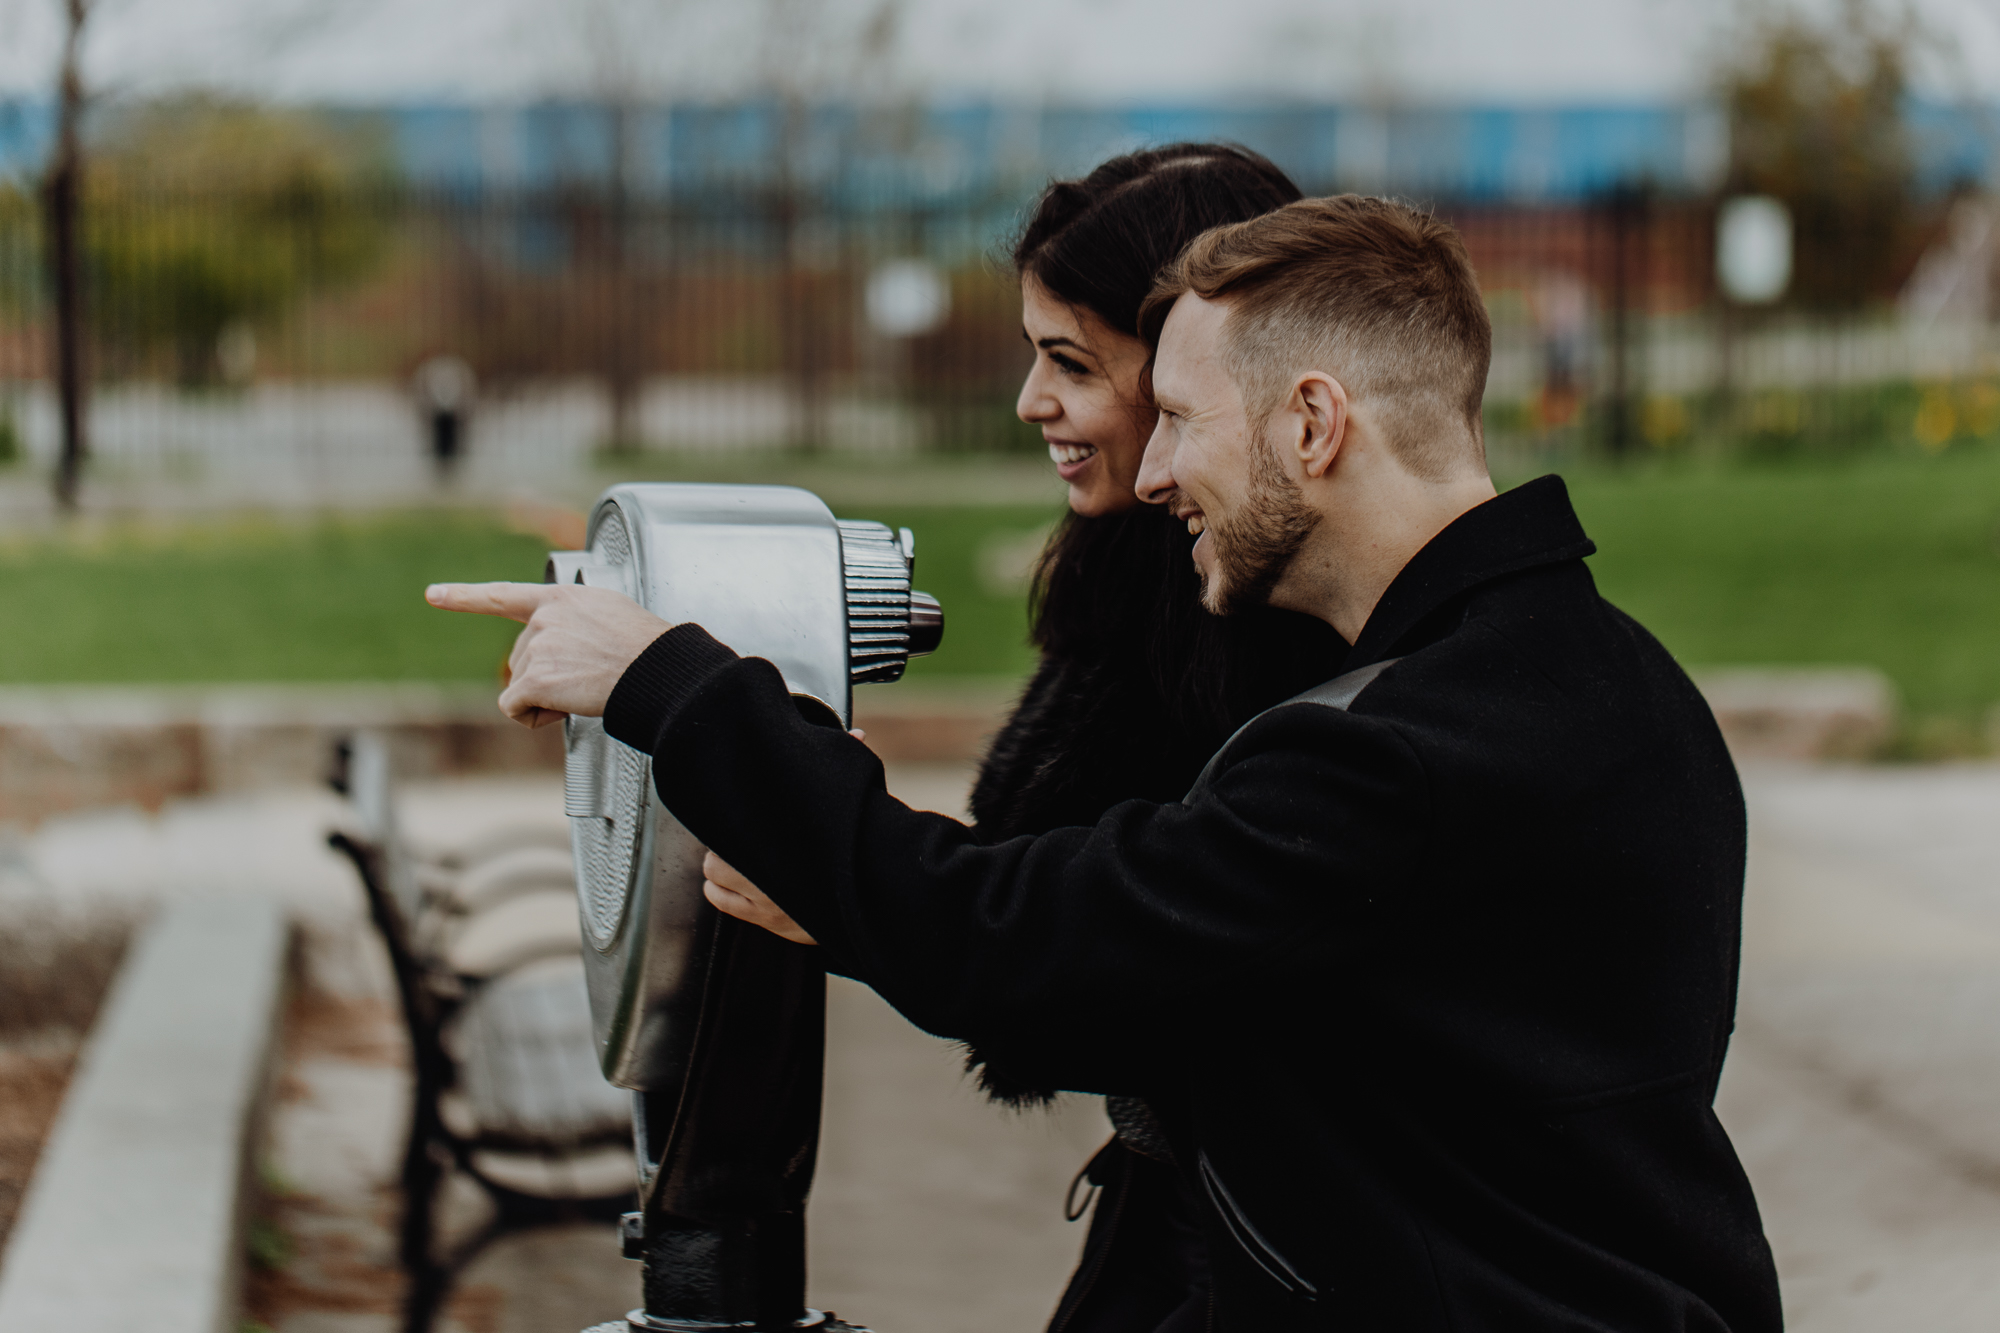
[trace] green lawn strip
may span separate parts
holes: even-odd
[[[546,541],[509,532],[491,518],[428,511],[294,525],[238,520],[152,531],[127,531],[85,541],[57,537],[0,543],[0,616],[14,631],[0,637],[0,682],[94,682],[396,679],[491,680],[515,630],[508,622],[440,613],[422,604],[421,589],[431,580],[539,579]],[[1023,593],[981,573],[982,558],[994,541],[1019,545],[1054,515],[1050,505],[842,508],[842,517],[877,519],[918,532],[919,585],[947,606],[946,643],[936,655],[914,663],[910,678],[1016,677],[1029,668]]]
[[[328,520],[303,526],[236,520],[166,530],[117,532],[93,539],[45,538],[0,546],[0,682],[105,682],[493,678],[517,627],[489,618],[447,615],[423,604],[422,589],[431,580],[539,579],[547,542],[510,533],[490,518],[438,513],[405,513],[361,520]]]
[[[1972,714],[2000,699],[2000,451],[1970,448],[1936,457],[1878,454],[1846,460],[1724,467],[1652,468],[1625,474],[1586,470],[1569,476],[1577,508],[1601,552],[1590,562],[1604,594],[1647,626],[1686,664],[1870,664],[1887,672],[1914,713]]]
[[[1972,718],[2000,698],[2000,450],[1964,446],[1936,456],[1888,454],[1750,465],[1652,463],[1623,470],[1578,466],[1564,469],[1585,525],[1602,549],[1590,562],[1602,589],[1690,665],[1868,663],[1887,671],[1914,713]],[[411,512],[298,525],[239,520],[94,538],[36,537],[0,543],[0,682],[407,679],[490,680],[513,632],[511,624],[434,612],[421,603],[422,584],[438,579],[538,578],[546,542],[509,533],[494,519],[453,513]],[[947,607],[945,646],[911,666],[912,681],[1017,677],[1031,665],[1022,588],[995,577],[994,549],[1033,550],[1033,535],[1059,513],[1059,503],[995,505],[903,504],[842,503],[841,517],[874,519],[917,532],[918,583]]]
[[[1973,715],[2000,700],[2000,451],[1973,447],[1931,456],[1881,453],[1834,460],[1791,460],[1758,465],[1657,464],[1625,469],[1584,466],[1565,469],[1573,497],[1601,552],[1589,562],[1604,593],[1647,626],[1689,666],[1748,664],[1869,664],[1888,672],[1913,713]],[[1047,522],[1053,511],[1036,508],[885,507],[841,512],[911,526],[918,534],[919,584],[946,601],[948,630],[943,651],[913,665],[909,678],[1021,672],[1029,666],[1023,596],[981,582],[979,552]]]

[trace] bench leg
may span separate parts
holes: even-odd
[[[417,1125],[413,1123],[402,1171],[403,1205],[400,1232],[400,1259],[406,1278],[403,1333],[428,1333],[447,1293],[451,1275],[436,1256],[435,1217],[437,1198],[445,1173],[445,1165],[440,1159],[441,1146],[425,1132],[420,1111]]]

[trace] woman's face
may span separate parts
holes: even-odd
[[[1059,474],[1069,486],[1069,507],[1086,518],[1113,513],[1139,504],[1134,487],[1155,414],[1142,386],[1148,351],[1138,338],[1114,331],[1089,311],[1073,308],[1052,295],[1032,276],[1023,276],[1023,332],[1036,358],[1019,395],[1016,412],[1023,421],[1039,426]]]

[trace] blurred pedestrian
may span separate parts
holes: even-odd
[[[465,361],[454,355],[433,355],[420,364],[413,378],[415,396],[426,427],[429,453],[440,480],[450,478],[463,451],[476,385],[475,373]]]
[[[1575,420],[1581,401],[1584,363],[1588,348],[1589,292],[1582,280],[1572,272],[1558,270],[1545,273],[1532,291],[1529,303],[1542,353],[1543,379],[1536,401],[1536,425],[1544,431],[1567,426]]]

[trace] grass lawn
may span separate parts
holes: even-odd
[[[1967,447],[1934,457],[1881,453],[1842,460],[1733,465],[1656,462],[1633,470],[1570,469],[1571,494],[1602,552],[1591,561],[1602,589],[1689,663],[1872,663],[1889,672],[1916,713],[1971,718],[2000,699],[2000,450]],[[538,578],[545,540],[509,533],[497,520],[422,512],[290,527],[254,521],[86,538],[51,536],[0,544],[0,681],[490,679],[512,633],[506,624],[433,612],[420,602],[421,585],[434,579]],[[947,605],[946,647],[912,667],[911,679],[1017,675],[1030,664],[1021,594],[1005,578],[1055,511],[1049,504],[951,505],[841,503],[840,515],[911,526],[918,533],[919,584]]]
[[[510,532],[496,519],[439,511],[290,525],[235,519],[211,525],[0,541],[0,682],[109,682],[397,679],[485,680],[493,678],[515,631],[510,623],[434,611],[422,602],[422,587],[433,580],[539,579],[549,541]],[[980,575],[981,554],[992,541],[1017,546],[1054,512],[1040,506],[843,508],[840,515],[912,526],[919,534],[919,584],[950,608],[946,647],[915,665],[911,676],[1018,676],[1031,664],[1021,595]]]
[[[156,682],[165,681],[392,679],[493,679],[513,637],[511,624],[433,611],[421,599],[424,584],[440,580],[541,577],[547,542],[510,533],[490,518],[423,513],[295,526],[240,520],[162,530],[131,530],[85,537],[54,536],[0,545],[0,681]]]
[[[1880,667],[1895,681],[1913,713],[1969,716],[2000,700],[2000,450],[1971,448],[1938,456],[1881,454],[1810,463],[1664,468],[1621,475],[1589,470],[1570,476],[1572,497],[1600,552],[1590,562],[1604,594],[1647,626],[1686,664],[1863,663]]]

